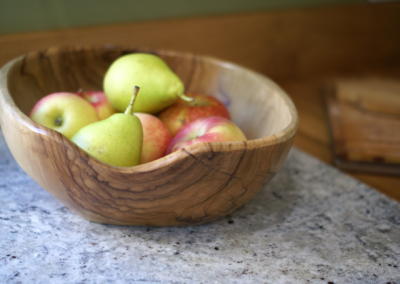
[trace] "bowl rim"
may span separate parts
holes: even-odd
[[[174,51],[166,49],[110,45],[87,45],[83,46],[53,46],[45,49],[33,51],[27,53],[10,60],[0,68],[0,117],[7,111],[24,126],[39,135],[51,137],[68,146],[87,158],[90,165],[122,173],[139,173],[151,171],[164,167],[168,167],[172,163],[177,162],[190,156],[195,159],[199,155],[206,152],[225,152],[251,150],[256,148],[267,147],[279,144],[293,138],[296,133],[298,126],[298,114],[293,102],[285,91],[267,76],[245,67],[238,64],[211,56],[178,51]],[[216,142],[205,142],[193,144],[183,149],[173,152],[153,161],[129,167],[119,167],[106,164],[90,156],[71,141],[63,135],[54,130],[41,125],[33,121],[16,105],[8,87],[8,76],[13,67],[19,62],[23,61],[28,55],[55,50],[68,52],[82,50],[88,50],[90,49],[111,50],[115,49],[130,52],[136,52],[161,53],[167,55],[177,55],[181,57],[200,57],[205,60],[232,69],[239,69],[244,71],[273,87],[277,92],[274,94],[281,97],[288,108],[290,116],[290,122],[281,130],[274,134],[259,138],[242,141]]]

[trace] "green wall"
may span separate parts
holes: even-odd
[[[209,15],[239,12],[255,11],[278,8],[288,8],[338,3],[342,4],[347,3],[364,2],[360,0],[191,0],[146,0],[142,1],[134,0],[0,0],[0,34],[55,29],[70,27],[85,26],[123,22],[156,19],[162,19],[176,17],[186,17],[200,15]]]

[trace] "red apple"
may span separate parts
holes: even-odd
[[[98,120],[98,117],[96,111],[92,105],[85,100],[74,93],[64,92],[60,92],[56,93],[53,93],[42,98],[36,103],[31,112],[30,117],[36,122],[59,132],[69,138],[71,138],[80,128]]]
[[[99,120],[102,120],[108,117],[116,112],[109,101],[108,100],[103,91],[79,91],[77,94],[92,104],[93,107],[95,108],[99,118]]]
[[[145,163],[157,159],[161,157],[165,154],[167,148],[172,137],[169,131],[160,119],[153,115],[145,113],[134,113],[140,120],[142,124],[143,130],[143,143],[142,150],[141,163]]]
[[[216,116],[220,116],[225,118],[230,119],[229,113],[226,107],[218,100],[214,97],[200,94],[190,94],[187,96],[195,98],[193,101],[189,102],[182,100],[178,100],[176,103],[165,110],[159,115],[160,118],[164,123],[170,131],[173,136],[186,124],[195,120],[203,117]]]
[[[238,126],[231,121],[225,118],[216,116],[201,118],[190,123],[185,125],[176,135],[172,140],[168,146],[167,153],[170,153],[177,150],[196,143],[203,142],[213,142],[236,141],[243,141],[247,139],[244,134]]]

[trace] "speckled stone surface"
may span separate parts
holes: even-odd
[[[400,205],[353,179],[295,149],[291,153],[284,168],[254,200],[231,216],[211,224],[185,228],[156,228],[108,226],[88,222],[73,214],[31,180],[17,165],[7,149],[0,134],[0,267],[0,283],[227,283],[400,283]]]

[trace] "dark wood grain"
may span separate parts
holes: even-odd
[[[0,95],[0,122],[7,144],[20,166],[44,188],[71,208],[89,220],[111,224],[163,226],[197,224],[211,221],[230,213],[250,200],[279,169],[286,157],[297,127],[297,115],[292,103],[283,91],[267,78],[244,68],[208,57],[195,56],[190,54],[165,51],[139,50],[155,53],[162,57],[184,81],[188,92],[210,94],[216,96],[222,95],[227,99],[232,118],[244,131],[250,139],[244,142],[233,142],[196,144],[152,162],[133,167],[123,168],[108,166],[90,157],[62,135],[35,123],[26,115],[38,99],[51,92],[101,88],[103,75],[112,61],[122,54],[139,51],[135,49],[104,47],[88,48],[69,48],[63,47],[30,53],[11,62],[1,70]]]

